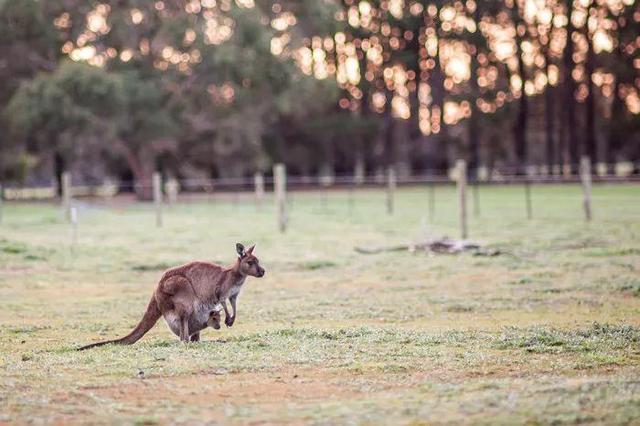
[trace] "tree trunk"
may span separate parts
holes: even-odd
[[[359,63],[361,78],[359,88],[362,92],[362,97],[359,110],[360,115],[364,120],[370,118],[372,112],[370,108],[371,85],[369,83],[364,77],[367,67],[367,61],[365,53],[361,51],[362,54],[359,58]],[[369,150],[368,149],[367,136],[361,135],[357,137],[354,161],[354,173],[360,169],[362,171],[363,175],[366,174],[366,168],[367,158],[366,154]]]
[[[421,57],[420,50],[424,48],[424,43],[420,42],[421,38],[425,32],[424,26],[418,24],[418,28],[414,30],[413,38],[407,43],[407,50],[416,56],[409,63],[408,69],[415,73],[415,77],[413,81],[415,84],[415,90],[409,92],[409,100],[411,112],[411,116],[408,133],[408,139],[410,143],[409,152],[411,159],[410,164],[412,169],[422,170],[430,161],[428,151],[424,142],[425,137],[420,128],[420,107],[419,90],[422,79],[422,71],[420,65]]]
[[[475,51],[471,52],[470,77],[471,96],[469,101],[471,110],[471,115],[469,119],[467,128],[468,132],[469,152],[469,171],[472,179],[477,179],[478,175],[479,159],[479,131],[478,120],[480,112],[475,101],[480,97],[480,92],[478,82],[478,69],[479,65],[477,60],[478,54],[478,44],[474,43],[472,47]],[[474,14],[475,23],[479,23],[481,19],[480,8],[482,3],[478,1]]]
[[[545,72],[547,76],[547,84],[545,94],[545,120],[546,142],[546,159],[549,175],[553,174],[553,168],[556,161],[554,157],[556,141],[555,140],[555,128],[554,89],[549,82],[549,74],[550,60],[551,60],[547,46],[545,49]]]
[[[413,34],[412,38],[407,43],[405,49],[412,55],[410,60],[407,60],[407,71],[413,71],[415,75],[414,81],[416,85],[416,90],[409,93],[411,116],[412,120],[415,124],[414,128],[419,129],[418,111],[419,105],[418,91],[420,80],[420,71],[421,73],[420,62],[421,58],[420,53],[420,49],[424,47],[419,41],[419,40],[424,32],[424,28],[418,25],[418,29],[410,28]]]
[[[354,175],[361,175],[362,178],[366,173],[366,158],[365,153],[368,151],[366,137],[363,135],[358,135],[356,139],[354,157]],[[369,104],[369,94],[363,90],[363,95],[359,113],[361,118],[366,119],[370,115]]]
[[[526,78],[527,78],[525,64],[522,55],[522,46],[523,38],[519,33],[518,26],[525,25],[520,15],[520,11],[516,1],[514,3],[514,8],[516,32],[516,53],[518,61],[518,72],[522,83],[520,96],[518,113],[514,128],[515,150],[518,163],[518,174],[525,174],[527,162],[527,138],[528,110],[529,108],[528,99],[525,88]]]
[[[386,94],[387,98],[385,106],[385,111],[384,115],[385,121],[384,148],[384,156],[383,163],[387,169],[395,164],[395,149],[394,145],[395,127],[395,119],[392,114],[392,103],[393,93],[387,90]]]
[[[446,91],[444,85],[445,76],[441,65],[440,54],[440,38],[438,34],[438,50],[436,56],[433,58],[435,62],[435,66],[432,72],[432,115],[434,111],[434,107],[438,107],[439,123],[440,127],[439,132],[438,144],[443,153],[449,141],[448,128],[444,120],[444,107],[446,99]],[[446,154],[444,161],[437,160],[435,165],[437,169],[443,166],[448,168],[448,157]]]
[[[149,201],[153,199],[152,177],[155,169],[152,159],[148,158],[146,162],[144,158],[141,161],[141,166],[137,169],[132,169],[135,181],[135,191],[137,199],[141,201]]]
[[[585,152],[589,157],[594,165],[597,161],[597,151],[595,125],[595,86],[592,79],[594,68],[594,64],[595,54],[593,48],[593,41],[589,33],[588,24],[585,24],[585,34],[588,46],[587,56],[585,64],[585,68],[587,81],[588,93],[586,100],[585,116],[586,132],[585,136],[586,146]],[[591,4],[587,10],[587,16],[593,6]],[[598,168],[594,167],[591,169],[595,172]]]
[[[626,107],[620,93],[622,75],[618,74],[615,77],[610,115],[608,122],[608,133],[605,158],[608,164],[608,173],[615,174],[615,162],[619,160],[620,151],[623,146],[623,142],[625,130],[622,128],[625,121]],[[619,18],[618,23],[618,41],[615,48],[616,61],[623,60],[624,56],[621,34],[626,22]]]
[[[572,21],[573,11],[573,4],[572,0],[567,0],[567,17],[568,21],[566,30],[567,32],[567,42],[563,54],[563,60],[564,66],[563,75],[564,97],[564,105],[566,117],[566,123],[568,135],[568,142],[569,158],[572,173],[576,173],[579,160],[579,148],[576,130],[575,101],[575,82],[571,73],[575,67],[575,63],[573,57],[574,51],[572,37],[574,30]]]
[[[477,172],[479,165],[479,134],[478,117],[480,112],[474,100],[470,99],[471,111],[471,115],[467,124],[469,147],[469,166],[470,176],[473,180],[477,178]],[[476,94],[477,87],[474,90]],[[471,79],[474,79],[473,74]]]
[[[60,152],[56,149],[54,153],[54,171],[56,186],[57,196],[60,197],[62,196],[62,175],[65,170],[65,163],[64,158]]]
[[[118,151],[122,154],[130,169],[134,178],[134,190],[139,201],[148,201],[153,199],[152,182],[152,178],[155,167],[154,161],[155,159],[153,155],[139,152],[137,153],[128,146],[126,142],[117,140],[116,144]]]
[[[619,126],[623,121],[623,117],[625,110],[625,105],[619,93],[620,87],[620,78],[616,77],[613,93],[613,98],[611,108],[611,115],[609,121],[609,130],[607,148],[607,161],[609,164],[609,173],[614,173],[615,167],[615,163],[618,159],[618,155],[622,144],[622,133]]]

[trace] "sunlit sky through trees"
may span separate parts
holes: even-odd
[[[444,88],[453,95],[463,92],[471,79],[471,63],[473,56],[477,61],[477,82],[481,95],[475,101],[481,113],[492,113],[525,92],[529,97],[542,93],[547,85],[556,86],[560,80],[559,64],[567,41],[567,14],[565,2],[549,0],[506,1],[503,9],[494,14],[482,13],[479,23],[473,19],[478,5],[474,0],[446,2],[439,8],[436,3],[396,0],[377,2],[345,0],[343,7],[336,8],[333,19],[346,25],[346,30],[328,34],[310,35],[299,32],[297,16],[285,4],[273,3],[263,18],[264,24],[272,27],[277,33],[271,40],[271,52],[276,56],[293,59],[302,72],[318,79],[334,78],[345,94],[339,101],[339,107],[356,111],[362,107],[362,80],[372,84],[370,109],[381,113],[389,100],[396,118],[407,119],[411,117],[410,94],[418,92],[420,128],[424,134],[437,133],[440,127],[438,106],[432,105],[430,78],[438,57],[445,75]],[[187,29],[180,44],[157,44],[143,37],[136,45],[117,47],[96,45],[95,41],[110,31],[110,6],[100,3],[86,16],[86,30],[63,45],[62,51],[75,61],[85,61],[97,67],[114,60],[126,62],[137,56],[151,56],[155,67],[161,70],[173,68],[188,76],[201,59],[200,50],[193,46],[198,36],[204,37],[204,43],[215,46],[226,42],[233,34],[236,24],[230,13],[230,0],[193,0],[184,4],[184,11],[194,15],[193,26],[200,30]],[[620,24],[616,19],[625,7],[633,7],[633,0],[598,0],[595,8],[590,0],[575,0],[572,16],[575,69],[571,73],[577,84],[576,101],[584,101],[588,92],[584,65],[589,48],[587,36],[592,39],[594,53],[611,52],[619,42],[612,34]],[[455,124],[471,114],[470,100],[448,100],[444,105],[443,117],[446,124]],[[394,53],[405,49],[414,38],[418,39],[419,73],[409,69],[400,61],[393,61]],[[612,95],[616,75],[597,68],[590,77],[606,98]],[[640,99],[637,84],[619,87],[627,108],[634,114],[640,114]],[[234,93],[233,84],[223,84],[208,88],[214,102],[233,102]],[[619,48],[633,60],[635,70],[640,70],[640,60],[635,52],[640,48],[640,36],[630,43]],[[130,25],[144,25],[149,18],[141,9],[133,8],[129,10]],[[487,49],[479,52],[467,39],[479,30],[488,42]],[[522,58],[529,71],[524,82],[518,72],[517,33],[521,38]],[[421,20],[418,31],[403,28],[396,23],[409,16]],[[70,15],[65,12],[56,19],[55,24],[60,30],[70,27]],[[171,13],[163,1],[157,1],[154,6],[158,14]],[[235,0],[236,7],[256,8],[253,0]],[[499,85],[503,73],[508,77],[508,86]],[[513,8],[518,8],[519,23],[513,17]],[[640,21],[640,10],[632,16]]]
[[[401,176],[430,169],[444,174],[459,157],[467,159],[470,169],[501,167],[522,175],[533,167],[554,174],[574,174],[583,155],[611,171],[614,163],[640,160],[640,9],[634,0],[171,0],[20,1],[0,0],[0,54],[11,61],[0,61],[0,128],[7,136],[0,174],[44,180],[75,164],[80,175],[100,179],[108,175],[145,181],[155,168],[183,177],[244,176],[282,161],[294,174],[379,173],[386,168],[397,167]]]

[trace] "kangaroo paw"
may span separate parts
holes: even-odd
[[[231,317],[226,317],[225,320],[225,324],[227,327],[231,327],[234,323],[235,319],[235,316]]]

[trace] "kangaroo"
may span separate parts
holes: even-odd
[[[220,304],[218,304],[210,314],[209,318],[207,321],[207,326],[211,327],[217,330],[221,328],[220,321],[221,318],[220,311],[222,308]]]
[[[236,249],[238,257],[234,264],[226,268],[215,264],[203,262],[193,262],[167,270],[162,276],[150,300],[146,311],[138,325],[124,338],[90,344],[77,349],[83,350],[111,343],[128,345],[136,342],[153,327],[159,318],[163,315],[172,332],[184,342],[197,342],[200,338],[199,332],[207,327],[220,328],[220,311],[224,309],[226,326],[231,327],[234,323],[237,315],[236,300],[247,276],[263,277],[266,271],[259,265],[259,261],[253,254],[255,244],[246,250],[242,244],[238,243]],[[226,304],[228,298],[234,314],[230,315]]]

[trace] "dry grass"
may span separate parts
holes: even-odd
[[[384,423],[461,422],[624,423],[640,421],[640,186],[595,187],[593,224],[582,222],[578,187],[534,187],[534,221],[524,220],[523,189],[516,187],[481,188],[481,215],[470,220],[471,235],[508,253],[500,257],[441,256],[401,253],[363,255],[353,252],[353,245],[392,245],[445,234],[456,236],[454,193],[450,188],[437,188],[436,217],[428,221],[425,189],[403,189],[398,196],[395,216],[385,216],[383,192],[365,191],[357,193],[351,210],[345,193],[331,193],[325,207],[318,193],[293,195],[290,231],[283,236],[275,232],[276,221],[270,204],[258,210],[250,200],[202,202],[173,206],[166,211],[166,227],[156,230],[151,205],[81,204],[79,246],[73,254],[69,248],[70,230],[57,207],[49,205],[5,205],[0,244],[0,422],[116,423]],[[254,242],[268,276],[247,281],[239,302],[239,318],[232,329],[205,331],[202,344],[181,345],[161,322],[138,344],[128,347],[108,347],[77,353],[78,345],[126,334],[139,319],[162,269],[193,259],[231,262],[236,241]]]

